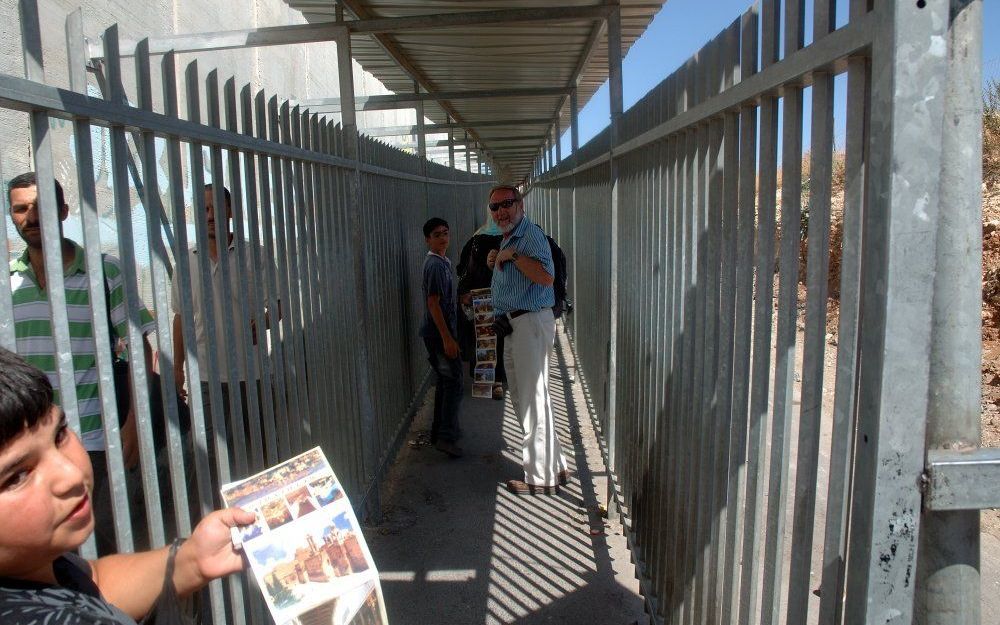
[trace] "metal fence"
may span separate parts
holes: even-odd
[[[751,8],[579,152],[548,171],[541,159],[528,201],[532,215],[571,252],[574,342],[645,594],[657,623],[979,623],[979,508],[1000,505],[996,482],[997,450],[980,450],[980,36],[981,2],[852,0],[844,25],[837,27],[834,0],[812,1],[812,40],[806,45],[806,2],[765,0]],[[841,227],[836,240],[840,268],[830,271],[836,99],[845,112]],[[831,281],[839,285],[838,302],[829,302]],[[809,122],[809,150],[804,152],[804,120]],[[960,477],[951,470],[964,462],[969,471]]]
[[[61,231],[55,201],[51,119],[71,122],[76,170],[61,180],[69,197],[77,197],[87,267],[102,266],[102,248],[120,255],[126,299],[131,379],[139,424],[140,462],[138,472],[127,472],[122,458],[110,349],[96,351],[114,518],[98,520],[114,526],[118,550],[166,543],[174,534],[187,535],[199,515],[218,505],[216,487],[320,444],[359,511],[378,514],[378,484],[398,444],[429,371],[417,331],[422,316],[421,267],[426,250],[420,226],[432,215],[447,218],[457,241],[469,237],[479,221],[487,177],[436,165],[367,138],[317,115],[208,73],[203,76],[194,61],[184,68],[182,88],[172,52],[152,61],[146,43],[139,44],[128,68],[136,79],[137,106],[126,100],[116,26],[106,30],[100,66],[105,99],[87,96],[88,64],[80,11],[67,18],[71,90],[45,85],[36,3],[24,0],[20,7],[26,78],[0,75],[0,107],[27,113],[38,185],[49,304],[62,405],[72,428],[80,431],[61,257]],[[167,444],[156,447],[151,420],[150,370],[143,364],[140,309],[146,305],[154,315],[161,397],[176,397],[170,280],[178,281],[180,318],[184,341],[192,423],[190,440],[180,432],[177,401],[164,401]],[[232,192],[232,247],[218,246],[223,289],[214,292],[208,254],[188,255],[187,248],[207,249],[209,233],[202,187],[220,181]],[[216,623],[264,622],[265,612],[256,591],[245,605],[241,578],[232,577],[226,593],[217,581],[210,589]],[[94,180],[92,128],[109,128],[114,229],[109,241],[103,200]],[[227,330],[221,335],[207,322],[207,361],[199,358],[195,342],[192,272],[204,283],[201,315],[213,319],[213,301],[220,299]],[[90,316],[97,346],[110,344],[106,292],[102,272],[87,271]],[[241,379],[235,365],[238,351],[247,363],[249,387],[259,380],[259,393],[247,392],[246,415],[240,401],[231,401],[232,419],[223,419],[223,381]],[[17,349],[9,274],[0,271],[0,346]],[[139,274],[146,274],[151,286],[145,302],[138,286]],[[209,405],[215,432],[207,435],[203,402]],[[224,206],[222,186],[213,184],[213,205]],[[225,220],[214,221],[218,240],[225,240]],[[7,228],[0,228],[0,249],[8,249]],[[81,550],[86,557],[96,553],[92,538]],[[145,232],[134,232],[134,222],[145,224]]]

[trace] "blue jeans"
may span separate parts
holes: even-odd
[[[430,338],[425,337],[424,342],[428,352],[428,359],[436,375],[436,385],[434,413],[431,435],[431,442],[441,441],[454,442],[460,437],[458,419],[459,409],[463,394],[462,366],[460,358],[450,359],[445,355],[441,341],[438,337]]]

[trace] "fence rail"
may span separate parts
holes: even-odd
[[[943,514],[923,507],[922,481],[928,449],[979,446],[979,256],[981,252],[978,99],[981,2],[851,2],[847,22],[836,28],[835,0],[812,1],[812,40],[806,45],[806,2],[764,0],[747,11],[623,115],[617,130],[610,127],[571,157],[533,179],[528,203],[543,228],[560,231],[560,243],[575,252],[571,289],[577,303],[571,330],[643,586],[658,623],[979,623],[978,532],[978,511]],[[834,170],[841,156],[843,184],[837,191],[837,268],[830,268]],[[970,456],[976,485],[992,469]],[[842,123],[843,154],[835,153],[835,122]]]
[[[135,475],[125,471],[110,350],[95,350],[113,511],[114,538],[118,550],[161,544],[189,530],[202,514],[218,505],[218,483],[244,476],[316,445],[322,445],[358,509],[378,514],[378,484],[426,381],[427,366],[416,334],[423,310],[420,267],[425,251],[420,225],[433,214],[448,219],[455,237],[468,237],[476,227],[487,177],[436,165],[362,136],[321,116],[200,70],[196,61],[186,65],[181,78],[172,52],[151,64],[148,44],[141,40],[129,67],[122,68],[116,26],[106,30],[100,71],[105,98],[87,95],[88,73],[81,12],[67,18],[71,89],[45,85],[36,3],[20,2],[26,77],[0,76],[0,107],[28,114],[39,191],[42,233],[57,384],[69,423],[79,433],[73,351],[61,261],[62,231],[55,200],[52,119],[70,121],[75,171],[61,180],[79,213],[86,267],[101,267],[104,250],[120,255],[139,437],[140,467]],[[212,614],[216,623],[265,622],[266,611],[257,592],[245,595],[244,580],[233,577],[225,594],[218,581],[211,586]],[[103,273],[87,271],[87,300],[96,346],[111,344]],[[10,275],[0,271],[0,346],[24,352],[28,347],[16,337]],[[190,435],[181,430],[173,365],[177,337],[182,335],[192,421]],[[95,185],[93,129],[107,129],[110,142],[109,193]],[[144,362],[142,308],[152,313],[159,377]],[[224,186],[231,193],[232,229],[218,210],[212,233],[205,205],[226,206]],[[207,251],[212,236],[223,242],[232,231],[232,245],[219,245],[217,270],[206,253],[189,254],[188,247]],[[164,446],[156,445],[151,417],[160,407],[168,424]],[[209,320],[222,314],[224,331],[206,321],[204,350],[196,344],[196,317]],[[135,106],[126,100],[125,73],[135,76]],[[200,302],[193,300],[193,279],[204,285]],[[97,554],[93,537],[82,549],[85,557]],[[0,230],[0,248],[9,249],[5,227]],[[113,236],[107,236],[108,214],[114,214]],[[221,289],[209,286],[218,270]],[[154,390],[167,400],[158,408]]]

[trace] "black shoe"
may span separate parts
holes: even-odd
[[[558,484],[561,486],[567,486],[569,479],[569,470],[564,470],[559,472],[557,476],[558,478]]]
[[[453,443],[448,441],[438,440],[434,445],[435,449],[453,458],[458,458],[463,456],[463,452],[462,449]]]

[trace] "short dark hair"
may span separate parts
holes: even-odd
[[[16,354],[4,348],[0,348],[0,450],[27,429],[32,429],[48,414],[53,402],[53,389],[46,375]]]
[[[502,184],[504,185],[498,185],[491,188],[487,197],[491,197],[496,191],[503,190],[507,190],[511,191],[514,195],[514,199],[521,201],[523,200],[523,196],[516,186],[510,185]]]
[[[229,190],[224,185],[223,188],[224,196],[226,204],[231,206],[231,194]],[[209,183],[204,186],[205,191],[210,191],[214,188],[212,183]]]
[[[424,237],[429,238],[434,230],[442,225],[450,229],[448,222],[441,218],[437,217],[433,217],[423,224],[423,228]]]
[[[37,186],[37,177],[35,172],[30,171],[21,174],[13,178],[7,185],[8,202],[10,202],[11,193],[13,189]],[[57,180],[53,180],[56,194],[57,208],[62,208],[65,204],[64,194],[62,186]]]

